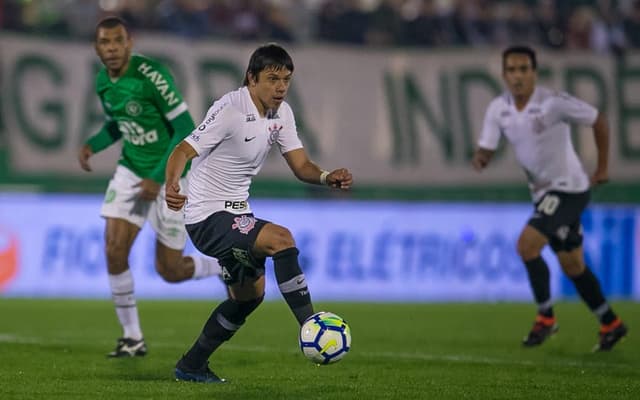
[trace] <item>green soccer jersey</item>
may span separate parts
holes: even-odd
[[[120,138],[124,140],[121,156],[118,163],[128,168],[142,178],[150,178],[158,182],[164,182],[164,172],[166,161],[174,146],[194,129],[194,124],[185,102],[176,87],[169,70],[155,60],[140,55],[134,54],[125,73],[117,79],[110,78],[105,67],[101,69],[96,78],[96,90],[106,115],[106,121],[102,130],[88,141],[94,152],[99,151]]]

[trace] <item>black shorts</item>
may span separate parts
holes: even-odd
[[[254,280],[265,274],[265,258],[255,258],[251,250],[260,231],[269,221],[257,219],[251,213],[238,215],[224,211],[220,211],[211,215],[203,221],[193,224],[187,224],[186,229],[195,247],[204,254],[218,259],[222,269],[222,279],[228,286],[238,282],[242,283],[247,278]]]
[[[582,213],[586,208],[590,199],[590,191],[576,193],[571,193],[555,191],[551,191],[545,194],[534,206],[534,212],[527,224],[533,227],[547,237],[550,245],[554,252],[565,251],[570,251],[581,246],[583,239],[581,220]]]

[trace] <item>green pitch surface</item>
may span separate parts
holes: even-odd
[[[196,337],[215,302],[139,301],[139,308],[149,350],[147,357],[132,359],[106,359],[105,354],[113,348],[119,332],[111,303],[103,301],[0,299],[0,399],[203,399],[263,400],[274,399],[386,399],[640,399],[640,304],[615,302],[615,307],[630,327],[630,335],[610,353],[590,353],[596,341],[597,323],[581,303],[565,303],[555,306],[561,331],[540,348],[522,349],[519,342],[533,322],[534,306],[525,304],[366,304],[318,303],[315,309],[336,312],[350,323],[353,336],[352,351],[339,363],[327,366],[315,366],[303,357],[297,346],[297,325],[282,301],[262,304],[233,339],[212,357],[212,369],[230,382],[216,385],[174,382],[173,365]]]

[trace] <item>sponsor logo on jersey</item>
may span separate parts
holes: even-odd
[[[246,116],[246,120],[244,121],[248,122],[252,122],[256,120],[256,118],[255,114],[247,114]]]
[[[170,88],[169,83],[166,79],[160,72],[156,70],[150,65],[144,62],[138,66],[138,71],[142,73],[147,79],[153,83],[163,99],[167,102],[168,106],[173,106],[178,104],[181,100],[179,96]]]
[[[193,141],[198,142],[199,142],[200,138],[200,135],[192,134],[189,136],[191,137]]]
[[[225,201],[224,204],[224,209],[240,210],[244,210],[248,208],[248,205],[247,201]]]
[[[157,131],[153,130],[145,132],[143,128],[140,125],[133,121],[118,121],[118,125],[119,129],[122,134],[124,139],[134,145],[138,146],[142,146],[148,144],[157,142],[159,139]]]
[[[220,107],[212,112],[204,121],[198,128],[198,130],[203,131],[205,130],[208,125],[214,122],[217,116],[228,104],[229,103],[223,103]]]
[[[541,113],[541,109],[537,107],[533,107],[528,110],[528,114],[539,114]]]
[[[134,100],[130,100],[125,106],[125,110],[128,115],[133,116],[137,116],[141,114],[142,112],[142,106],[138,102]]]
[[[500,117],[503,118],[509,117],[511,114],[511,112],[507,110],[500,112]]]
[[[274,124],[268,127],[269,133],[269,137],[268,141],[269,145],[273,145],[278,139],[283,126],[274,123]]]
[[[244,140],[245,142],[249,142],[256,138],[256,136],[251,136],[253,137],[245,137]]]
[[[0,227],[0,289],[7,285],[17,274],[18,270],[19,248],[19,241],[17,235],[5,230]]]
[[[234,222],[232,225],[232,229],[236,229],[240,231],[240,233],[247,234],[252,230],[255,226],[256,221],[254,217],[244,215],[234,218]]]

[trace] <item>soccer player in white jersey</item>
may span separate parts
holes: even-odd
[[[550,295],[549,268],[540,253],[548,243],[556,255],[563,271],[573,282],[582,299],[600,322],[599,342],[593,351],[609,351],[627,332],[627,328],[606,301],[597,278],[584,262],[580,216],[590,201],[590,187],[606,182],[608,178],[608,164],[609,132],[606,117],[592,106],[568,94],[536,86],[537,64],[535,51],[528,47],[517,46],[506,49],[502,55],[503,77],[509,90],[491,102],[486,112],[483,128],[472,162],[478,172],[487,166],[497,148],[502,134],[513,145],[516,157],[526,174],[534,204],[534,210],[518,239],[517,250],[526,267],[538,311],[533,327],[522,343],[527,347],[539,345],[558,330]],[[571,142],[570,123],[592,126],[598,154],[596,171],[588,178]]]
[[[213,103],[201,124],[175,148],[168,161],[166,172],[166,200],[170,209],[179,210],[185,205],[185,220],[188,232],[195,246],[203,253],[219,259],[222,269],[222,278],[229,287],[231,297],[223,302],[212,312],[199,337],[190,349],[177,363],[175,373],[176,379],[211,383],[224,381],[208,368],[208,358],[225,341],[230,339],[263,300],[265,284],[265,257],[273,257],[276,281],[285,300],[300,324],[313,314],[313,308],[304,275],[298,263],[298,250],[291,234],[285,227],[254,217],[248,200],[251,181],[261,168],[272,146],[276,145],[297,178],[308,183],[325,185],[344,190],[349,189],[352,183],[352,174],[343,168],[325,172],[309,159],[298,137],[293,112],[285,100],[294,69],[290,56],[283,48],[275,44],[268,44],[255,50],[250,59],[243,88],[228,93]],[[180,174],[187,162],[196,157],[189,178],[188,188],[180,187]]]
[[[111,15],[100,21],[96,26],[95,49],[103,65],[96,78],[96,90],[106,114],[106,120],[101,130],[89,139],[79,150],[78,157],[81,168],[91,172],[90,157],[121,139],[123,143],[122,153],[115,173],[108,186],[101,212],[106,221],[105,242],[109,282],[116,311],[123,333],[110,357],[145,356],[147,349],[140,325],[134,290],[134,283],[128,260],[133,243],[144,223],[148,220],[157,234],[155,263],[157,272],[168,282],[177,282],[220,274],[221,270],[216,260],[199,255],[182,257],[187,235],[184,227],[182,214],[168,209],[163,198],[164,167],[169,151],[193,129],[194,123],[169,71],[157,61],[131,52],[133,43],[124,21]],[[164,85],[161,89],[157,81],[162,81]]]

